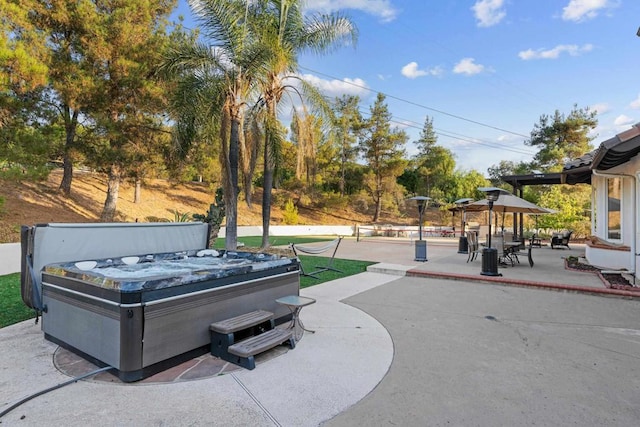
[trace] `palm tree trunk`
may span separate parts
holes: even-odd
[[[270,156],[269,144],[267,140],[268,136],[265,136],[264,157],[264,176],[262,202],[262,224],[263,228],[261,248],[266,250],[269,246],[269,231],[270,219],[271,197],[271,191],[273,187],[274,168],[273,167]]]
[[[241,107],[234,105],[229,100],[226,107],[227,111],[225,115],[230,121],[230,130],[228,134],[228,147],[223,143],[222,155],[225,172],[223,179],[224,193],[226,212],[225,245],[226,250],[237,250],[237,211],[238,189],[239,149],[239,141],[240,119],[238,111]],[[225,137],[226,130],[223,125],[221,131]]]

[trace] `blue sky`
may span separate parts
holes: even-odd
[[[349,16],[358,26],[359,38],[356,48],[346,47],[325,56],[302,55],[299,60],[300,72],[332,97],[347,93],[361,96],[361,112],[367,114],[378,92],[384,93],[395,125],[406,130],[410,141],[416,141],[427,116],[432,117],[439,144],[454,152],[458,169],[475,169],[485,174],[488,167],[498,164],[500,160],[529,161],[535,153],[534,149],[523,144],[542,114],[552,115],[557,110],[567,115],[575,104],[597,111],[599,124],[594,134],[594,146],[640,121],[640,37],[636,36],[640,21],[640,1],[636,0],[365,0],[308,0],[308,11],[339,11]],[[186,27],[196,26],[186,0],[179,0],[178,13],[184,15]],[[406,148],[409,154],[415,154],[415,147],[410,142]]]

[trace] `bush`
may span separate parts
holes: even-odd
[[[299,221],[298,210],[291,199],[288,200],[285,205],[283,215],[283,222],[287,225],[297,225]]]
[[[188,212],[180,212],[177,210],[172,210],[174,217],[173,222],[190,222],[191,220],[192,214]]]
[[[350,200],[349,197],[342,197],[339,193],[335,192],[330,192],[323,194],[322,201],[324,207],[336,209],[344,209],[348,208]]]

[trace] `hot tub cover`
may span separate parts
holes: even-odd
[[[272,254],[230,251],[219,251],[207,249],[122,257],[94,260],[81,260],[50,264],[44,267],[43,273],[55,276],[76,279],[93,286],[117,291],[123,293],[155,290],[244,274],[269,270],[295,263],[293,259]]]

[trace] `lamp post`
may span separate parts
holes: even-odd
[[[491,229],[493,204],[498,198],[500,194],[503,190],[495,187],[480,187],[479,190],[485,193],[489,208],[489,221],[487,246],[482,251],[482,266],[481,275],[490,276],[502,276],[498,271],[498,252],[496,248],[491,247],[491,241],[492,231]]]
[[[459,244],[458,253],[464,254],[468,254],[468,240],[465,234],[466,218],[466,205],[474,200],[471,198],[462,198],[454,202],[458,208],[461,213],[461,232],[459,240]]]
[[[419,239],[415,241],[415,261],[419,261],[423,262],[427,261],[427,250],[426,241],[422,239],[422,229],[423,215],[428,203],[428,201],[432,198],[423,196],[415,196],[409,200],[415,200],[417,205],[419,216]]]

